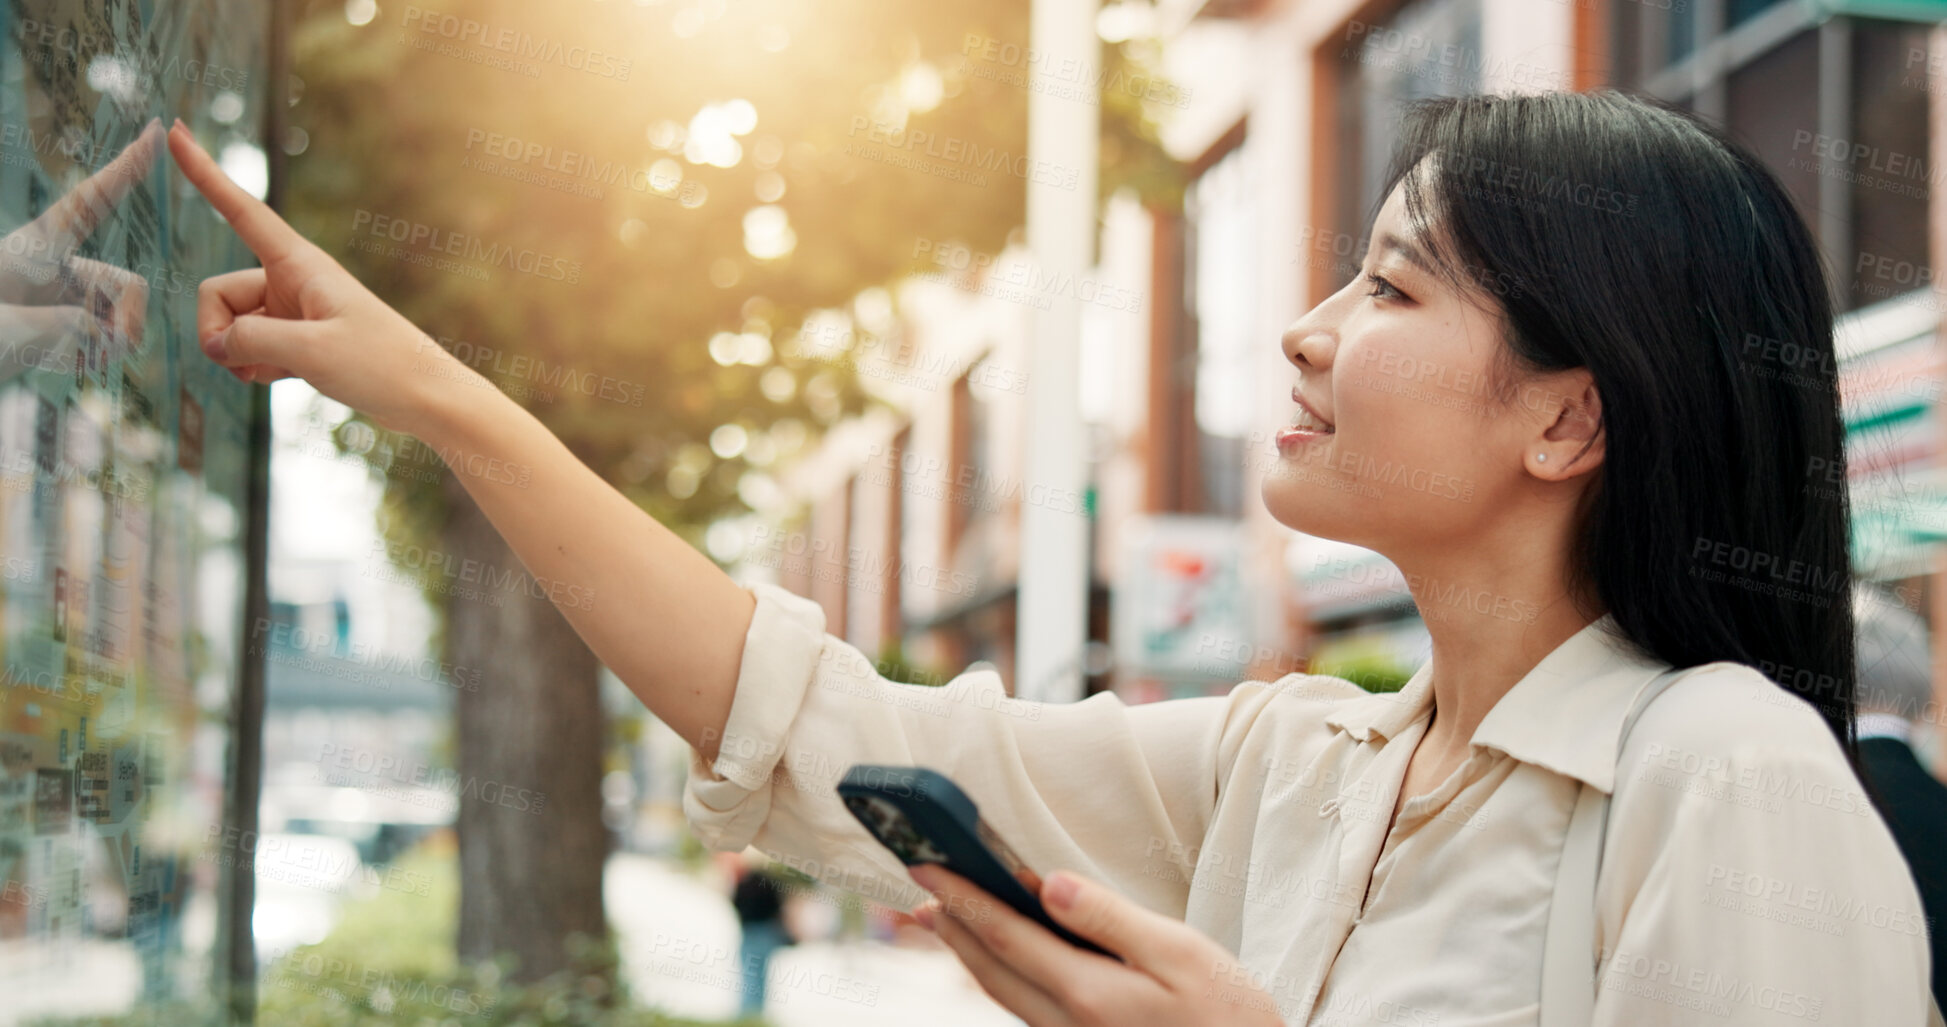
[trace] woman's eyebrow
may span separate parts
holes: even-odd
[[[1378,240],[1381,253],[1389,251],[1397,252],[1410,263],[1423,272],[1430,274],[1434,273],[1433,265],[1415,245],[1390,231],[1386,231],[1381,234]]]

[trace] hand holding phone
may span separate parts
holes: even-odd
[[[858,764],[851,767],[836,788],[847,807],[868,831],[908,866],[934,862],[963,877],[1072,945],[1113,958],[1121,958],[1064,928],[1048,914],[1038,898],[1041,876],[1024,864],[979,816],[975,803],[945,775],[924,767]]]

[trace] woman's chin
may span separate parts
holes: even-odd
[[[1274,520],[1294,531],[1340,541],[1349,530],[1344,494],[1334,494],[1314,483],[1281,476],[1274,471],[1263,478],[1260,491],[1266,510]]]

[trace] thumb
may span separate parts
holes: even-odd
[[[1149,910],[1113,890],[1068,871],[1052,871],[1044,881],[1040,895],[1051,916],[1069,930],[1122,956],[1130,965],[1163,979],[1190,965],[1187,931],[1193,937],[1195,929]]]
[[[214,361],[227,367],[267,364],[296,372],[317,340],[317,324],[257,314],[246,314],[237,317],[230,325],[203,343],[204,352]]]

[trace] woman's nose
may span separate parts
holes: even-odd
[[[1300,369],[1321,370],[1329,367],[1337,339],[1332,330],[1318,319],[1318,309],[1288,326],[1281,338],[1281,345],[1285,358]]]

